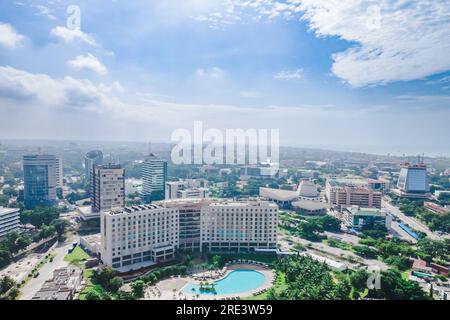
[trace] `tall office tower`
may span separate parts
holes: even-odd
[[[56,168],[55,166],[56,172],[56,184],[57,188],[62,188],[63,186],[63,165],[62,158],[63,157],[60,156],[56,157]]]
[[[401,168],[397,185],[399,195],[405,197],[409,197],[416,198],[414,197],[422,198],[426,197],[429,191],[429,187],[427,175],[427,166],[419,161],[419,163],[414,165],[407,163],[403,164]]]
[[[101,243],[100,252],[103,263],[114,268],[126,271],[131,268],[138,269],[147,265],[166,261],[173,258],[175,252],[178,247],[178,210],[174,208],[166,208],[153,204],[121,208],[117,208],[102,212],[100,220],[101,230]]]
[[[92,193],[92,211],[99,212],[117,207],[123,207],[125,203],[125,174],[124,169],[119,165],[113,164],[99,166],[95,165],[93,167],[91,184],[92,188],[91,195]]]
[[[142,194],[145,202],[149,202],[163,200],[165,199],[165,187],[167,179],[167,161],[158,158],[152,154],[144,160],[142,168],[143,189]]]
[[[52,155],[25,155],[23,158],[24,186],[24,203],[27,208],[32,208],[38,206],[51,206],[56,202],[57,172],[56,168],[57,160],[56,156]]]
[[[91,174],[94,165],[102,165],[103,163],[103,155],[102,151],[98,150],[94,150],[89,152],[85,155],[85,170],[86,180],[90,182],[91,182]]]

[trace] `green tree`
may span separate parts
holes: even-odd
[[[85,298],[87,299],[85,300],[102,300],[102,295],[98,292],[96,290],[92,290],[87,293]]]
[[[39,228],[43,225],[50,225],[53,221],[59,217],[59,213],[56,208],[46,207],[37,207],[32,210],[28,210],[24,211],[21,215],[21,219],[22,223],[30,223],[35,226]]]
[[[145,286],[146,286],[145,282],[141,280],[137,280],[131,284],[133,295],[136,299],[140,299],[144,297],[145,290]]]
[[[123,282],[121,278],[116,276],[117,277],[112,278],[108,284],[106,288],[106,290],[111,292],[113,293],[117,293],[122,286],[123,284]]]
[[[16,285],[15,281],[11,278],[8,276],[6,276],[0,279],[0,295],[2,295],[6,293],[9,290]]]
[[[422,257],[426,260],[430,261],[434,258],[445,260],[449,254],[450,246],[444,241],[433,240],[425,238],[418,241],[417,245],[418,249],[418,255],[422,254]]]
[[[390,269],[381,273],[381,290],[369,290],[369,297],[383,298],[389,300],[429,300],[430,298],[428,294],[422,290],[418,283],[408,280],[404,279],[399,271],[394,269]]]
[[[62,219],[57,219],[52,222],[52,226],[54,226],[56,231],[58,235],[58,239],[62,239],[63,236],[69,224],[66,220]]]

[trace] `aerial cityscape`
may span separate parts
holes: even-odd
[[[450,300],[450,57],[450,4],[445,1],[352,1],[298,0],[74,1],[2,1],[0,15],[0,300],[128,300],[188,302],[217,300],[250,303],[257,301],[319,300]]]

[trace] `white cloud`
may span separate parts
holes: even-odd
[[[37,10],[38,11],[38,15],[45,16],[49,19],[52,20],[56,20],[56,18],[53,14],[53,10],[52,10],[46,6],[37,4],[39,5],[34,5],[34,6]]]
[[[52,29],[51,32],[52,35],[62,40],[66,43],[71,43],[77,40],[88,44],[92,46],[97,46],[95,39],[91,36],[85,33],[79,29],[70,29],[65,27],[59,26]]]
[[[261,98],[263,96],[262,93],[255,91],[241,91],[239,95],[245,98],[249,98],[254,99]]]
[[[77,56],[76,58],[67,62],[70,67],[77,69],[86,69],[94,72],[101,75],[105,75],[109,72],[108,71],[105,65],[97,58],[93,55],[89,53],[85,56],[81,55]]]
[[[303,19],[309,23],[310,27],[319,36],[336,36],[342,39],[358,43],[349,49],[333,56],[334,62],[332,70],[335,75],[354,86],[378,85],[396,81],[403,81],[421,79],[433,74],[439,73],[450,69],[450,37],[448,31],[450,27],[450,7],[447,0],[424,1],[420,0],[407,1],[401,0],[364,1],[312,0],[300,0],[300,8],[305,14]]]
[[[302,79],[304,74],[303,69],[298,69],[294,70],[283,70],[279,72],[274,75],[274,79],[278,80],[289,81],[294,80],[298,80]]]
[[[195,74],[199,77],[207,77],[215,79],[217,79],[221,78],[224,74],[224,70],[218,67],[211,67],[213,68],[206,69],[200,68],[196,70]]]
[[[75,79],[71,77],[65,77],[62,79],[55,79],[45,74],[34,74],[7,66],[5,67],[0,67],[0,98],[16,101],[26,105],[28,101],[31,105],[37,105],[49,108],[62,108],[73,107],[80,108],[97,109],[99,105],[109,95],[113,92],[117,91],[118,85],[114,83],[111,87],[104,84],[96,85],[88,80]]]
[[[195,20],[210,23],[210,27],[217,29],[229,24],[252,21],[269,21],[275,19],[283,19],[287,20],[298,19],[305,21],[318,37],[337,37],[351,43],[351,47],[347,50],[333,55],[332,71],[334,75],[353,86],[357,87],[386,84],[392,82],[422,79],[428,76],[450,70],[450,18],[450,6],[447,0],[436,0],[430,1],[416,0],[297,0],[277,1],[273,0],[223,0],[220,16],[216,14],[217,8],[209,14],[204,14]]]
[[[16,47],[24,38],[24,36],[18,33],[17,32],[11,25],[3,23],[0,22],[0,46],[3,46],[7,48],[12,49]]]

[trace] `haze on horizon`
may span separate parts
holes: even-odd
[[[280,145],[397,155],[424,153],[431,156],[450,156],[450,71],[450,19],[450,4],[444,0],[436,0],[431,3],[418,0],[393,1],[259,0],[114,1],[88,0],[77,1],[81,15],[81,29],[72,29],[67,25],[69,1],[29,0],[18,2],[10,0],[0,2],[0,139],[44,139],[169,142],[172,131],[179,128],[192,129],[194,121],[201,120],[206,127],[219,129],[250,128],[280,129]]]

